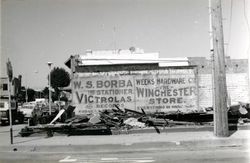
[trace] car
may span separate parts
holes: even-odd
[[[4,125],[9,124],[9,101],[6,99],[1,99],[0,104],[0,115],[1,125]],[[12,121],[12,123],[23,123],[24,121],[24,116],[22,112],[18,109],[15,101],[13,100],[12,99],[11,104]]]
[[[24,104],[20,106],[20,110],[24,115],[24,119],[27,120],[31,118],[32,116],[32,112],[33,112],[36,105],[36,103],[34,102],[26,102],[28,103],[24,103]]]

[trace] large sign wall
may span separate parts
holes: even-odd
[[[115,104],[121,107],[140,111],[143,109],[148,112],[174,112],[178,111],[183,112],[193,112],[197,110],[197,81],[194,69],[168,69],[164,70],[137,71],[129,72],[122,72],[90,73],[79,73],[75,74],[72,83],[73,103],[76,107],[76,114],[81,114],[97,112],[97,111],[105,109],[112,109]]]

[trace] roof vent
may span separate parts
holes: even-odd
[[[135,47],[130,47],[129,49],[131,53],[135,53],[136,49]]]

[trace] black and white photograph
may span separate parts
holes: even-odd
[[[0,0],[0,163],[250,163],[250,157],[250,0]]]

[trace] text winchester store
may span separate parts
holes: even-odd
[[[212,69],[210,60],[198,57],[188,58],[159,58],[159,53],[145,53],[140,49],[128,50],[104,51],[86,51],[87,54],[71,56],[65,63],[71,70],[72,103],[76,106],[75,114],[80,114],[91,113],[114,108],[114,104],[122,108],[126,108],[139,111],[142,109],[146,112],[185,113],[189,113],[202,112],[205,107],[212,107]],[[226,58],[227,82],[228,97],[230,103],[244,102],[249,100],[248,64],[246,59],[234,59]]]

